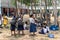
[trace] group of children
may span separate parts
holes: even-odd
[[[17,28],[19,36],[20,34],[20,32],[21,30],[23,35],[24,33],[24,29],[26,29],[27,22],[25,22],[25,25],[21,16],[17,19],[16,19],[15,15],[11,21],[11,36],[12,34],[13,36],[12,31],[14,31],[14,36],[16,33],[15,34],[16,22],[18,24]],[[37,21],[35,19],[34,15],[30,15],[29,21],[30,25],[30,29],[29,29],[31,34],[32,32],[34,36],[36,31],[37,33]],[[39,33],[42,34],[50,33],[49,32],[49,28],[46,23],[43,23],[43,24]]]
[[[30,32],[33,32],[34,36],[36,31],[37,33],[37,19],[36,21],[34,15],[30,15],[30,20],[29,18],[30,22]],[[49,33],[49,28],[47,24],[48,23],[42,23],[40,32],[38,33],[40,34],[44,34]]]

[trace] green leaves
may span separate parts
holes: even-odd
[[[28,6],[30,6],[31,0],[18,0],[19,2]],[[15,6],[16,5],[15,1],[17,0],[12,0],[11,3],[11,4]],[[40,2],[38,1],[40,0],[34,0],[31,2],[36,3]]]
[[[16,5],[15,0],[11,0],[11,4],[15,6]]]
[[[48,0],[48,6],[52,6],[52,0]]]
[[[30,4],[30,0],[23,0],[23,3],[27,5],[28,7]]]

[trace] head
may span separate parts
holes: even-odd
[[[46,23],[43,23],[43,26],[46,27]]]
[[[25,24],[28,24],[26,20]]]

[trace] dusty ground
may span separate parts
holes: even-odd
[[[29,31],[27,30],[25,30],[25,35],[23,35],[17,36],[19,35],[15,36],[11,36],[10,31],[9,29],[0,29],[0,40],[60,40],[60,32],[58,31],[51,31],[51,33],[53,33],[55,37],[56,38],[49,38],[47,34],[46,35],[38,34],[38,33],[37,31],[36,36],[31,36],[29,35]],[[38,31],[39,31],[39,30],[38,29]],[[17,33],[17,32],[16,31],[16,33]]]

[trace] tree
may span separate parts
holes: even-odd
[[[54,14],[54,24],[57,25],[57,11],[58,13],[57,7],[56,0],[53,0],[53,4],[54,10],[53,8]]]
[[[34,5],[36,10],[36,3],[40,2],[38,1],[40,0],[22,0],[23,4],[27,5],[28,7],[31,6],[32,14],[33,12],[33,7]],[[21,1],[20,0],[20,2],[21,2]]]
[[[13,5],[16,6],[17,6],[16,1],[17,1],[28,6],[31,6],[32,12],[33,10],[33,6],[32,8],[34,2],[35,3],[40,2],[37,0],[13,0]]]

